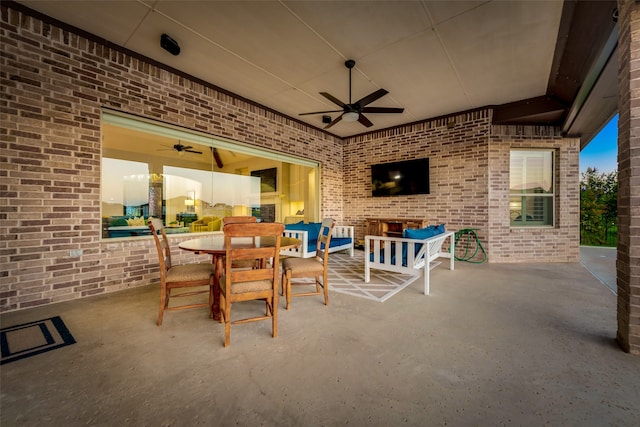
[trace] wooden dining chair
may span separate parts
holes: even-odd
[[[230,324],[242,323],[272,319],[272,336],[277,338],[277,321],[279,261],[280,244],[285,225],[278,223],[236,223],[223,226],[226,252],[224,271],[220,280],[220,288],[222,320],[225,324],[225,335],[224,346],[228,347],[230,343]],[[231,321],[231,308],[234,303],[252,300],[265,300],[266,312],[264,316],[257,316]],[[258,263],[254,268],[246,269],[233,268],[233,263],[248,260],[267,259],[274,258],[272,263]]]
[[[160,305],[157,323],[161,327],[165,310],[175,310],[209,306],[209,318],[213,317],[212,309],[214,301],[214,280],[215,268],[212,263],[198,263],[178,265],[172,265],[170,247],[162,221],[153,217],[148,224],[155,241],[158,255],[160,271]],[[187,297],[205,293],[209,293],[209,303],[197,303],[169,306],[170,298]],[[172,289],[183,288],[202,287],[207,286],[206,290],[201,289],[172,294]]]
[[[227,224],[248,223],[257,223],[257,218],[253,216],[227,216],[222,219],[223,226]],[[235,261],[232,267],[235,268],[253,268],[256,261],[254,260],[244,260],[242,261]]]
[[[223,226],[227,224],[244,223],[255,223],[257,222],[257,218],[253,216],[227,216],[222,218],[222,220]]]
[[[325,305],[328,305],[328,281],[327,274],[328,270],[329,252],[328,250],[335,222],[332,218],[325,218],[322,222],[317,241],[316,257],[310,258],[288,258],[283,260],[282,273],[282,291],[285,295],[286,303],[286,309],[289,309],[291,297],[315,295],[323,294]],[[307,286],[313,286],[313,283],[296,281],[291,280],[301,278],[315,278],[315,291],[292,293],[292,285]]]

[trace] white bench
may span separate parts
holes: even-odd
[[[370,282],[370,269],[375,269],[395,272],[417,276],[424,274],[424,294],[428,295],[430,291],[429,271],[441,262],[433,262],[439,258],[449,258],[449,269],[454,270],[455,245],[454,232],[445,232],[423,240],[406,238],[374,236],[365,236],[365,282]],[[445,239],[449,239],[449,252],[443,252],[442,248]],[[403,244],[406,244],[406,261],[403,258]],[[417,254],[415,249],[417,245],[422,245]]]
[[[346,250],[348,250],[350,256],[354,256],[354,226],[341,226],[335,225],[332,233],[329,251],[331,253]],[[286,228],[282,236],[295,238],[301,240],[302,244],[296,248],[281,250],[280,254],[284,256],[307,258],[313,257],[317,254],[315,250],[309,252],[309,235],[308,231],[298,230],[287,230]],[[350,239],[350,243],[345,243],[338,245],[334,245],[335,239],[342,239],[340,238]],[[317,240],[317,236],[313,236],[313,240]]]

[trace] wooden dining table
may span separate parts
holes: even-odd
[[[200,238],[192,239],[181,242],[178,246],[181,249],[193,252],[197,254],[210,254],[212,257],[212,263],[215,264],[214,285],[214,301],[212,309],[214,320],[220,320],[220,279],[223,268],[223,260],[226,250],[224,234],[217,234]],[[276,240],[273,236],[255,236],[257,237],[239,238],[232,239],[232,248],[255,247],[274,247]],[[300,246],[302,242],[300,239],[282,236],[280,244],[280,249],[291,249]]]

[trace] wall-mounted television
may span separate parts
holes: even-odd
[[[372,196],[376,197],[383,196],[398,196],[403,195],[426,194],[430,194],[429,173],[429,158],[418,159],[380,164],[375,164],[371,166]]]
[[[260,189],[261,193],[269,193],[277,191],[277,168],[268,168],[270,169],[256,170],[250,172],[251,176],[260,178]]]

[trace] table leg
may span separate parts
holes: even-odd
[[[215,266],[214,281],[214,300],[212,308],[213,315],[213,319],[217,321],[221,321],[220,304],[220,282],[221,272],[223,267],[222,262],[222,256],[213,254],[212,257],[212,262]]]

